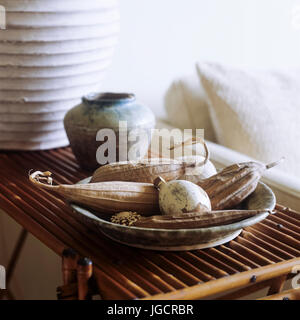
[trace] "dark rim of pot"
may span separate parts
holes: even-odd
[[[101,103],[105,102],[114,103],[119,102],[117,103],[123,102],[121,103],[127,102],[131,102],[135,100],[136,99],[134,94],[130,93],[116,93],[107,92],[103,93],[91,93],[86,95],[82,98],[83,102],[85,102],[91,104],[96,103]]]

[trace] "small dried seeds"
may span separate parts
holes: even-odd
[[[141,218],[141,215],[140,215],[135,212],[121,212],[111,217],[111,222],[114,223],[126,226],[130,226],[136,222]]]

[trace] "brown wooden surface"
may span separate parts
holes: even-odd
[[[151,299],[155,298],[166,299],[198,299],[244,286],[275,279],[271,292],[282,287],[282,276],[289,273],[294,266],[300,264],[300,214],[277,205],[277,214],[256,225],[246,229],[239,237],[225,245],[210,249],[176,253],[168,252],[155,252],[131,248],[118,244],[99,234],[95,229],[83,224],[72,211],[60,196],[36,188],[28,182],[28,173],[31,169],[52,172],[58,183],[74,183],[90,175],[79,168],[73,155],[69,148],[49,151],[0,153],[0,207],[16,221],[60,256],[66,248],[72,248],[82,257],[90,258],[93,263],[93,282],[103,299],[131,299],[140,298]],[[64,259],[63,267],[64,283],[59,294],[62,298],[73,299],[78,295],[78,287],[70,279],[74,278],[74,270],[69,270],[74,261]],[[82,273],[82,292],[86,295],[86,288],[83,280],[91,275]]]
[[[292,289],[284,291],[283,292],[268,296],[261,299],[259,300],[300,300],[300,289]]]

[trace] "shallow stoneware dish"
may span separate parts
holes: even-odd
[[[110,222],[110,215],[97,213],[97,216],[91,211],[84,208],[78,205],[71,203],[70,205],[84,223],[93,224],[98,228],[98,230],[109,238],[113,240],[126,245],[144,249],[168,251],[179,251],[201,249],[213,247],[223,244],[232,240],[239,235],[244,228],[255,224],[265,219],[269,214],[268,212],[262,213],[243,221],[227,225],[205,228],[168,230],[170,229],[156,229],[132,227],[124,226],[116,224]],[[255,210],[259,209],[274,210],[276,203],[276,199],[274,194],[270,188],[264,184],[260,182],[255,192],[250,195],[242,204],[243,209]],[[78,182],[81,183],[88,183],[90,178]]]

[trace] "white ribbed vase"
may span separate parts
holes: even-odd
[[[119,31],[119,13],[117,0],[1,0],[1,4],[6,10],[6,30],[0,30],[0,149],[33,150],[55,148],[69,145],[62,123],[64,116],[69,109],[80,102],[82,96],[94,91],[99,92],[107,69],[111,62]]]

